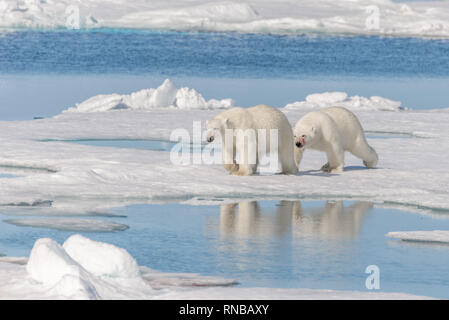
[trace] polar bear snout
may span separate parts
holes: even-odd
[[[296,147],[301,148],[303,148],[305,145],[306,144],[304,136],[303,136],[299,138],[295,137],[295,143]]]
[[[214,136],[211,136],[207,137],[207,142],[210,143],[214,141]]]

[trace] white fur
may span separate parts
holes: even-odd
[[[376,167],[378,160],[378,156],[375,150],[367,143],[362,126],[356,116],[348,110],[342,107],[332,107],[308,113],[297,122],[294,129],[295,146],[298,142],[302,144],[301,148],[295,147],[295,160],[298,166],[302,158],[303,151],[306,149],[313,149],[325,152],[327,154],[328,162],[321,169],[326,172],[339,173],[343,171],[344,165],[344,152],[348,151],[357,157],[363,160],[364,165],[369,168]]]
[[[281,168],[281,173],[288,174],[296,174],[298,171],[297,166],[294,160],[294,150],[292,129],[288,120],[282,112],[275,108],[264,105],[259,105],[249,108],[234,108],[224,111],[211,120],[207,122],[207,138],[209,142],[214,139],[219,133],[222,140],[222,157],[224,168],[234,175],[252,175],[257,171],[257,167],[259,163],[259,156],[258,143],[261,138],[266,138],[266,152],[276,152],[276,150],[270,150],[270,129],[278,129],[278,146],[277,159]],[[255,139],[250,142],[235,137],[230,141],[226,141],[225,134],[225,129],[230,129],[234,130],[239,129],[244,130],[251,129],[255,134]],[[266,137],[261,137],[257,129],[266,129]],[[238,164],[236,160],[236,154],[239,154],[240,160]]]

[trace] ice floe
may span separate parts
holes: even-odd
[[[445,243],[449,244],[449,230],[434,230],[430,231],[410,231],[394,232],[390,232],[385,236],[400,239],[404,241],[420,242],[433,243]]]
[[[52,168],[40,174],[27,174],[24,169],[21,176],[10,179],[0,179],[0,204],[11,209],[8,204],[27,204],[32,207],[44,200],[51,201],[51,211],[62,213],[83,214],[91,212],[105,213],[110,208],[132,204],[171,200],[185,200],[196,197],[210,198],[219,197],[235,197],[255,199],[289,197],[324,197],[328,199],[350,198],[412,206],[430,211],[436,209],[443,213],[449,209],[448,191],[449,177],[441,153],[448,144],[448,132],[449,113],[443,110],[401,110],[397,112],[385,112],[382,104],[367,108],[352,108],[367,132],[386,132],[392,134],[389,139],[368,139],[380,156],[379,166],[373,170],[365,170],[361,162],[347,153],[345,174],[323,177],[319,169],[325,162],[323,155],[313,151],[305,153],[298,177],[265,174],[258,176],[239,178],[227,175],[221,165],[194,164],[179,166],[170,163],[170,152],[81,145],[52,140],[98,139],[142,139],[168,141],[173,131],[180,128],[192,134],[194,122],[200,122],[204,127],[205,121],[214,117],[220,110],[161,108],[144,110],[136,109],[102,112],[66,112],[55,117],[36,121],[6,121],[0,123],[0,139],[2,146],[0,157],[0,166],[43,168]],[[298,107],[282,109],[292,125],[311,108]],[[325,95],[326,100],[320,95],[312,95],[311,103],[350,100],[346,94]],[[408,140],[395,133],[412,137]]]
[[[125,230],[129,228],[127,225],[109,221],[87,219],[65,218],[26,218],[22,219],[9,219],[3,220],[4,222],[18,226],[29,227],[43,228],[61,230],[69,231],[86,232],[114,232],[121,231]]]
[[[322,108],[334,106],[341,106],[349,109],[370,110],[393,111],[405,110],[406,108],[402,107],[400,102],[377,96],[373,96],[369,98],[361,96],[352,96],[348,97],[347,93],[343,92],[327,92],[323,93],[311,94],[307,96],[305,101],[301,101],[290,103],[285,106],[286,109],[313,108]]]

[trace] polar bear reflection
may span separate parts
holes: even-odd
[[[359,233],[364,215],[373,207],[373,203],[360,201],[345,207],[343,201],[327,201],[324,207],[302,208],[301,201],[280,201],[274,216],[261,209],[257,201],[235,203],[222,205],[220,208],[220,233],[227,236],[248,237],[263,237],[282,236],[287,234],[290,229],[294,237],[307,237],[316,236],[324,238],[341,238],[354,237]]]

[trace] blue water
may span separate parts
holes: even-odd
[[[167,77],[173,80],[178,87],[188,86],[202,93],[206,99],[215,98],[233,98],[239,106],[246,107],[262,103],[282,107],[291,102],[302,100],[310,93],[330,91],[344,91],[351,95],[373,96],[378,95],[402,102],[405,107],[416,109],[448,108],[447,89],[449,85],[449,40],[369,37],[359,36],[355,37],[256,35],[232,33],[191,33],[126,30],[94,30],[90,31],[25,31],[0,34],[0,98],[4,107],[0,108],[0,120],[32,119],[36,117],[50,117],[94,95],[113,93],[125,94],[145,88],[156,87]]]
[[[233,33],[194,33],[124,30],[96,30],[98,31],[22,32],[7,33],[0,37],[0,73],[63,74],[147,74],[170,77],[269,78],[295,79],[310,76],[314,77],[345,76],[444,77],[449,77],[449,41],[405,38],[351,37],[256,35]]]
[[[439,219],[410,212],[388,209],[374,208],[369,202],[339,201],[273,201],[245,202],[223,205],[217,200],[217,205],[193,206],[174,203],[159,205],[137,205],[116,209],[109,212],[120,216],[88,217],[128,225],[129,229],[117,232],[80,232],[86,236],[96,240],[109,242],[125,248],[137,259],[139,264],[167,272],[190,272],[238,279],[241,286],[298,287],[365,291],[365,268],[369,265],[377,265],[380,270],[380,291],[405,292],[436,297],[449,298],[449,276],[447,272],[449,261],[449,245],[406,243],[384,236],[389,231],[449,229],[449,219]],[[9,211],[5,207],[0,212],[0,251],[7,255],[27,256],[37,238],[50,237],[61,243],[74,232],[52,229],[15,226],[2,221],[23,218],[19,210]],[[44,208],[39,208],[38,214],[42,216]],[[29,207],[25,217],[32,215]],[[43,216],[39,219],[52,219]]]

